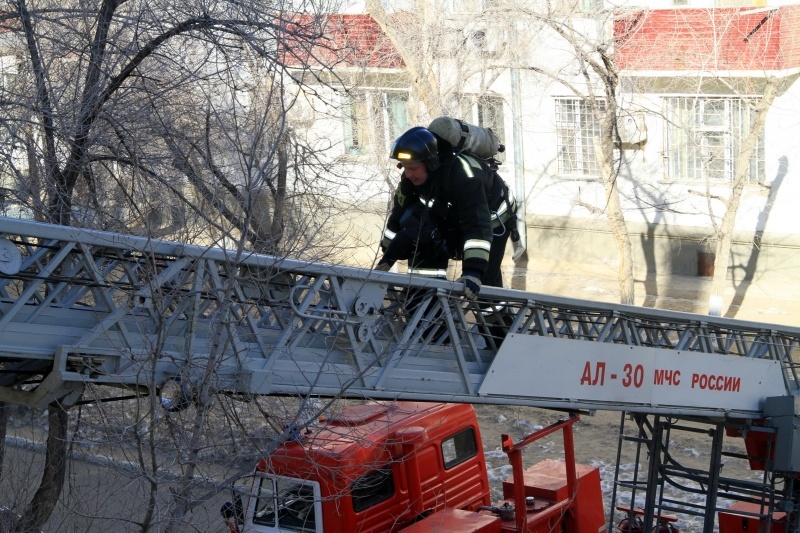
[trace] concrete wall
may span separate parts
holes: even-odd
[[[615,273],[618,265],[616,246],[607,223],[603,218],[588,219],[552,216],[527,216],[528,248],[533,261],[537,257],[554,259],[558,263],[598,266],[605,265]],[[662,275],[696,276],[709,273],[702,262],[709,252],[706,240],[708,229],[682,226],[649,225],[635,222],[629,224],[636,276]],[[792,234],[737,232],[734,238],[728,278],[735,282],[754,280],[772,283],[797,282],[800,269],[800,236]]]
[[[559,269],[559,265],[586,269],[596,272],[606,270],[609,277],[615,278],[619,262],[616,246],[606,219],[601,216],[592,219],[560,216],[527,215],[527,244],[532,268],[546,261],[554,271]],[[708,231],[705,227],[671,226],[628,222],[633,253],[635,277],[640,278],[651,276],[676,276],[705,277],[710,274],[703,262],[712,251],[707,241]],[[737,283],[749,280],[771,283],[798,283],[800,279],[800,235],[793,234],[738,232],[734,236],[728,278]],[[386,214],[386,206],[379,203],[370,203],[364,212],[346,212],[336,218],[334,235],[340,252],[336,260],[353,266],[368,267],[373,265],[379,253],[379,245]]]

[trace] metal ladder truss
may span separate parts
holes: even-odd
[[[774,511],[796,509],[795,473],[773,471],[771,459],[728,450],[723,446],[725,436],[740,436],[739,432],[727,433],[737,424],[686,419],[682,420],[640,413],[622,413],[611,505],[618,512],[612,513],[608,531],[615,530],[619,520],[638,520],[642,531],[668,531],[664,526],[680,516],[683,523],[692,518],[703,525],[703,533],[713,533],[718,514],[737,502],[750,502],[755,504],[749,515],[758,520],[761,528],[770,528]],[[750,461],[749,465],[740,465],[739,471],[745,472],[757,461],[763,471],[760,481],[750,474],[737,477],[723,475],[726,471],[726,460],[731,463],[727,471],[731,471],[735,460]],[[691,437],[691,442],[696,443],[699,437],[706,437],[708,449],[688,453],[683,449],[671,450],[672,442],[680,442],[682,438]],[[752,427],[745,424],[740,428],[775,433],[776,429],[762,426]],[[767,448],[765,456],[772,455]]]
[[[42,406],[56,399],[67,402],[78,397],[87,383],[157,390],[169,380],[192,385],[212,379],[214,390],[256,394],[309,394],[544,406],[553,406],[551,399],[537,396],[535,392],[483,395],[480,390],[502,343],[511,334],[577,340],[582,348],[600,343],[727,355],[780,362],[785,388],[775,395],[797,393],[797,356],[800,329],[486,287],[475,302],[464,301],[461,284],[341,266],[162,241],[133,236],[0,218],[0,400]],[[637,410],[631,404],[570,404],[566,406]]]

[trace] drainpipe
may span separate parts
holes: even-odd
[[[524,158],[521,116],[522,111],[519,69],[515,66],[510,69],[511,83],[512,130],[514,142],[514,156],[515,194],[517,202],[517,228],[520,238],[515,247],[512,258],[514,262],[519,261],[527,251],[526,213],[526,192],[524,178]],[[511,34],[513,39],[513,30]]]

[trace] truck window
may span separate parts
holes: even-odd
[[[395,493],[394,482],[391,467],[388,467],[372,471],[356,479],[351,485],[351,493],[354,511],[359,512],[388,499],[392,497]]]
[[[276,527],[283,531],[291,531],[307,533],[316,533],[316,515],[314,489],[313,485],[297,480],[278,478],[263,478],[261,482],[253,520],[253,524]]]
[[[463,462],[477,454],[477,446],[474,428],[470,427],[442,441],[442,456],[445,469],[449,469]]]

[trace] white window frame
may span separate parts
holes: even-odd
[[[408,128],[408,114],[407,105],[409,97],[408,91],[385,89],[363,89],[354,92],[345,102],[344,111],[344,137],[345,153],[352,155],[369,155],[375,153],[388,153],[395,138]],[[364,125],[359,125],[359,121],[365,121]]]
[[[485,95],[479,98],[475,106],[476,121],[478,126],[486,128],[491,128],[501,141],[505,141],[505,115],[504,100],[501,96]]]
[[[592,14],[599,13],[603,10],[604,6],[604,0],[579,0],[578,5],[578,12],[586,14]]]
[[[736,162],[741,145],[749,133],[755,115],[747,99],[736,97],[705,96],[701,97],[694,96],[684,97],[664,97],[665,131],[665,170],[667,180],[684,181],[700,180],[715,183],[730,183],[734,180]],[[763,131],[750,162],[749,182],[762,183],[765,178],[765,145]]]
[[[246,530],[261,533],[285,533],[299,531],[294,528],[281,527],[279,522],[276,526],[263,525],[253,523],[254,515],[259,499],[262,483],[272,483],[272,489],[271,494],[275,495],[275,482],[287,482],[311,486],[313,490],[315,519],[315,533],[323,533],[323,527],[320,484],[316,481],[296,479],[287,477],[267,475],[269,476],[257,475],[254,480],[253,489],[255,496],[250,498],[247,515]],[[273,505],[277,509],[275,501]]]
[[[584,98],[572,97],[555,97],[555,118],[557,145],[558,175],[576,177],[590,177],[595,178],[600,176],[600,169],[595,152],[593,138],[601,134],[600,124],[594,114],[590,104]]]

